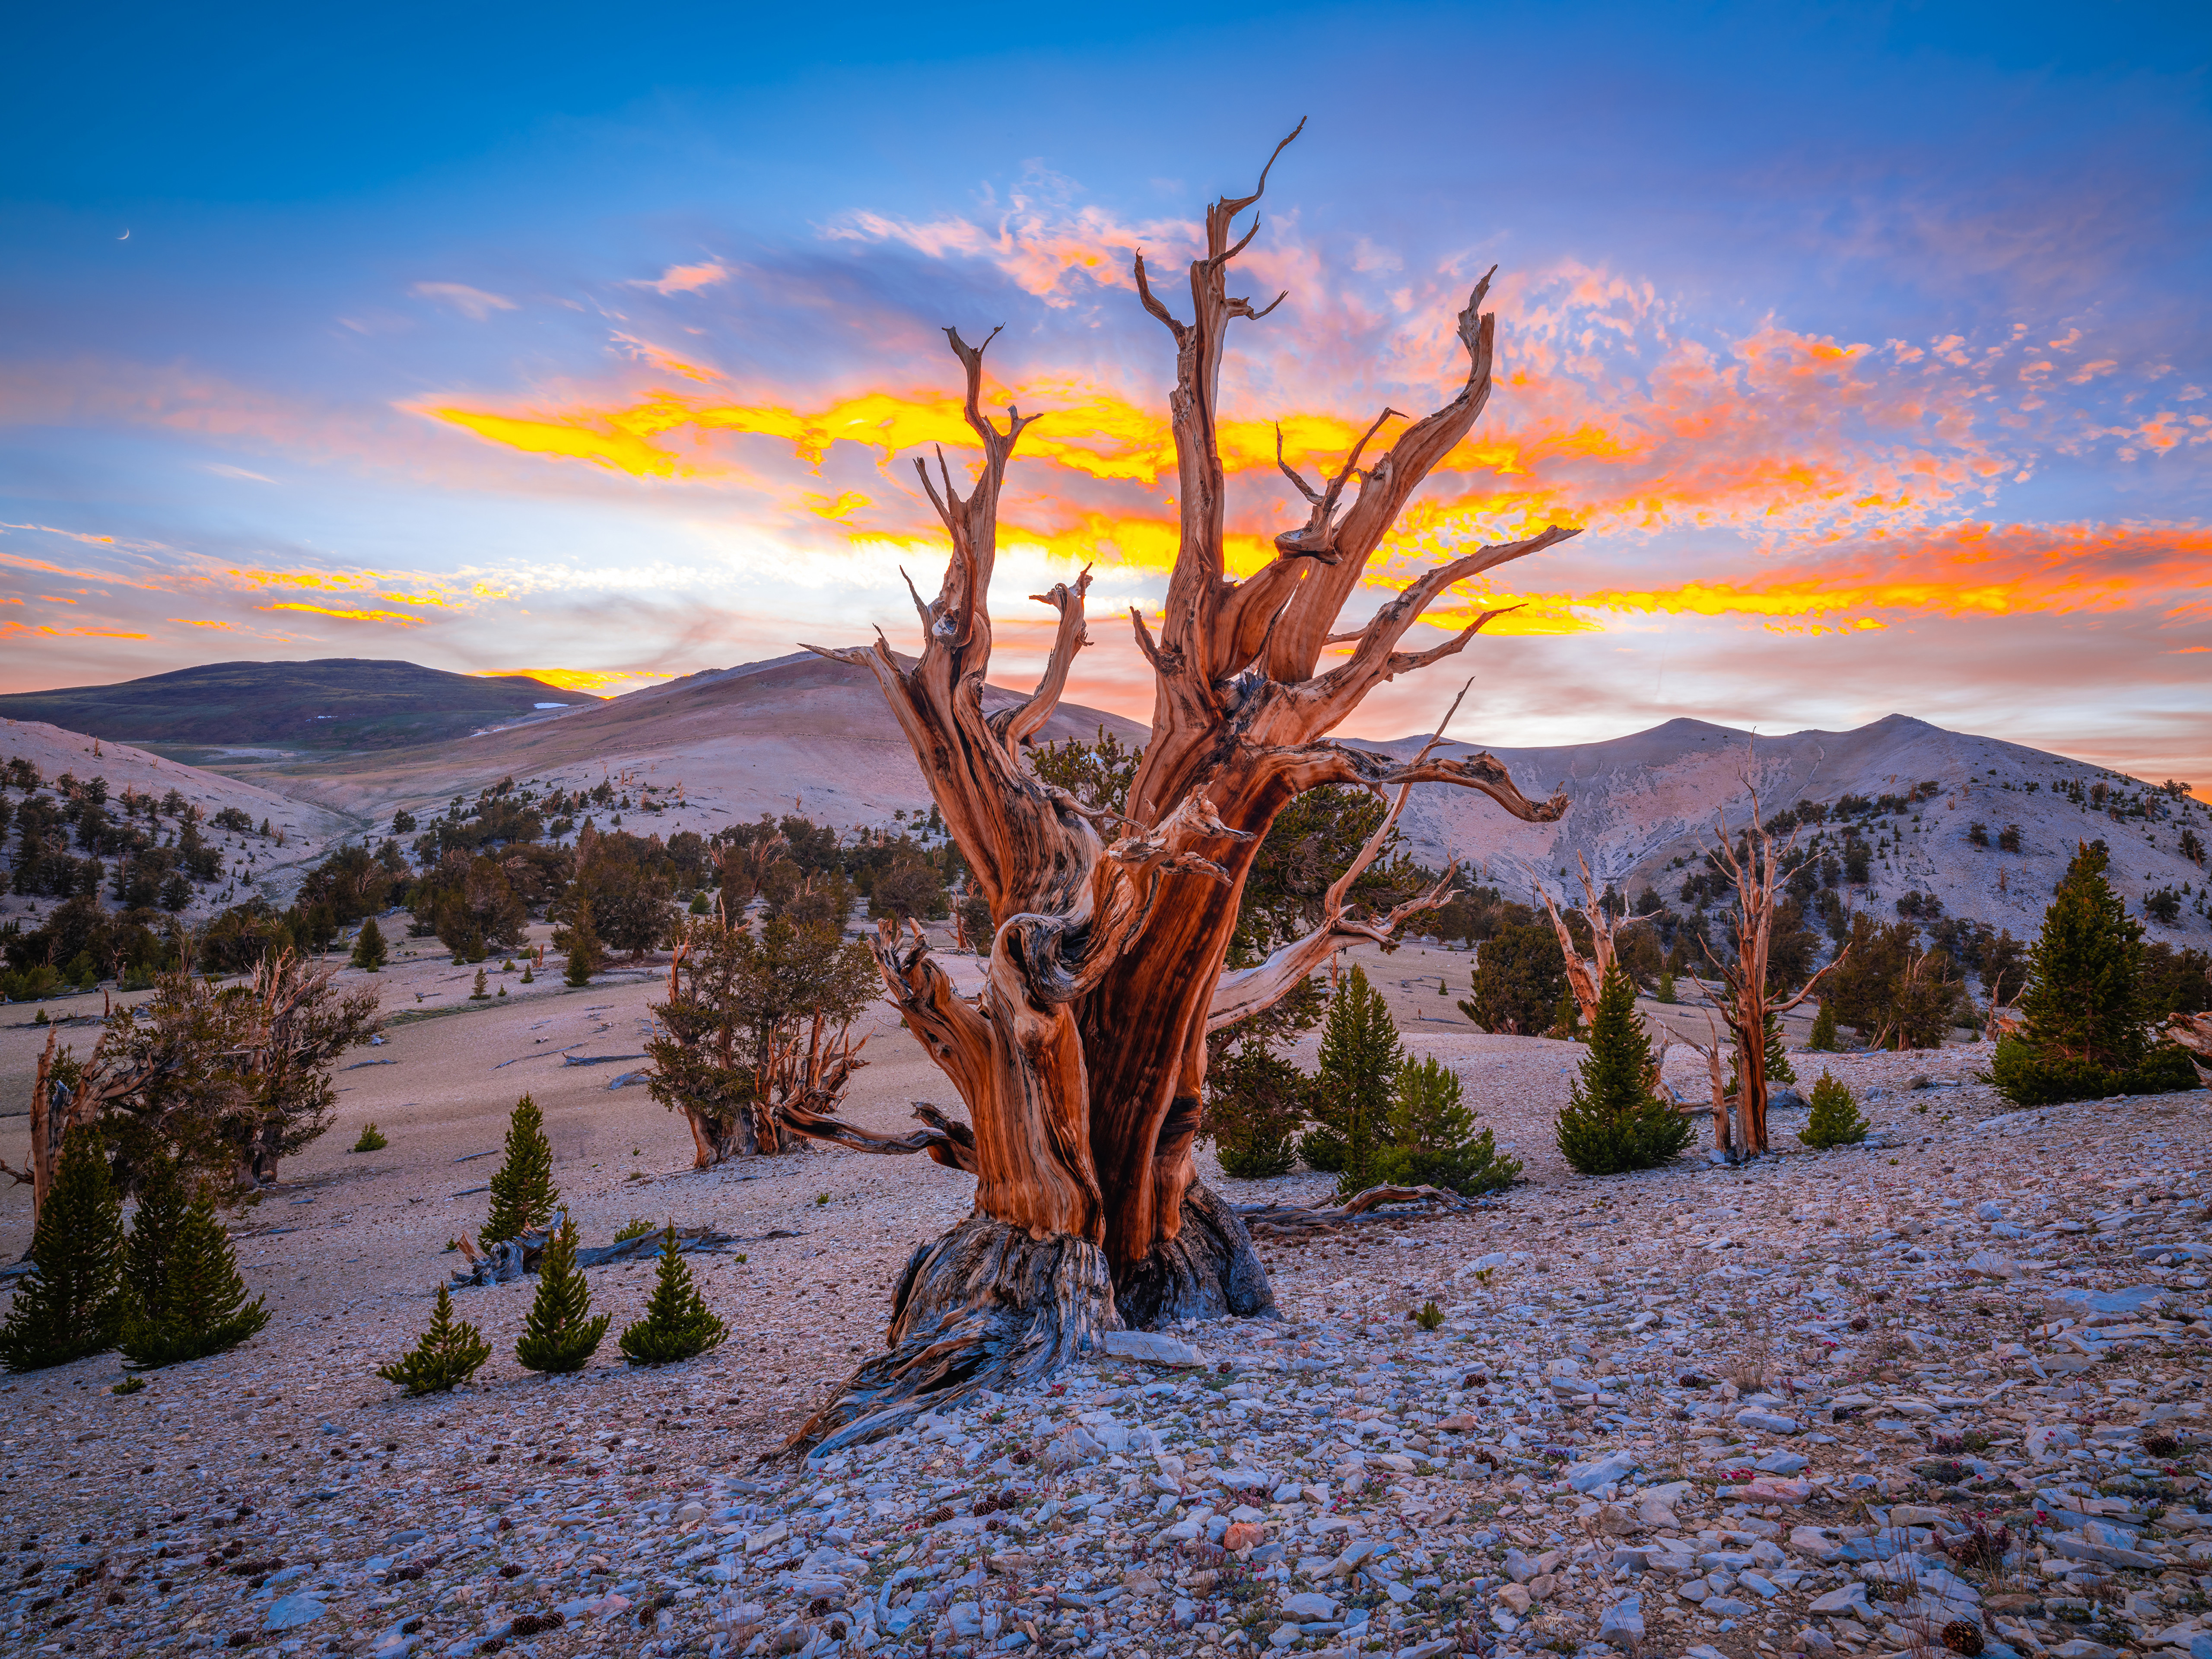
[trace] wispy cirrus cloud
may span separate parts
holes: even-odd
[[[504,296],[463,283],[446,282],[419,282],[412,285],[409,291],[419,297],[447,306],[473,320],[483,321],[497,313],[517,310],[517,302]]]

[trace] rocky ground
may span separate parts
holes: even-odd
[[[783,1437],[878,1330],[890,1273],[967,1205],[968,1180],[918,1160],[819,1153],[691,1175],[680,1124],[582,1060],[626,1052],[651,987],[617,984],[398,1026],[347,1083],[341,1121],[247,1220],[241,1266],[278,1316],[252,1343],[116,1395],[112,1355],[0,1384],[7,1458],[0,1488],[0,1638],[13,1651],[131,1655],[222,1647],[285,1653],[609,1655],[1107,1653],[1455,1652],[1919,1653],[1952,1642],[2042,1659],[2174,1649],[2206,1659],[2212,1516],[2199,1513],[2208,1323],[2205,1097],[2198,1093],[2008,1114],[1973,1077],[1987,1050],[1826,1058],[1882,1131],[1863,1147],[1586,1182],[1563,1168],[1546,1137],[1579,1052],[1571,1045],[1407,1027],[1408,1048],[1446,1059],[1530,1178],[1463,1214],[1306,1242],[1262,1241],[1283,1316],[1181,1330],[1152,1354],[1102,1354],[1035,1396],[981,1398],[892,1440],[811,1466],[775,1455]],[[458,1293],[495,1353],[473,1389],[410,1401],[370,1374],[422,1327],[448,1234],[469,1225],[517,1071],[538,1090],[587,1243],[634,1213],[719,1224],[738,1242],[699,1267],[732,1339],[698,1362],[632,1372],[608,1346],[580,1376],[549,1382],[514,1364],[527,1282]],[[890,1127],[931,1075],[885,1032],[854,1115]],[[593,1297],[621,1322],[641,1310],[650,1266],[593,1268]],[[1318,1196],[1323,1182],[1223,1182],[1238,1198]],[[400,1130],[387,1154],[343,1152],[366,1115]],[[16,1200],[4,1219],[10,1255],[27,1232]]]

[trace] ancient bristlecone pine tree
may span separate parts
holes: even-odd
[[[886,1353],[866,1364],[802,1436],[841,1444],[878,1432],[977,1385],[1013,1387],[1069,1359],[1103,1329],[1264,1310],[1273,1301],[1267,1279],[1236,1212],[1197,1182],[1193,1157],[1209,1032],[1267,1008],[1353,938],[1383,939],[1405,915],[1449,897],[1450,881],[1380,919],[1350,914],[1340,884],[1318,927],[1251,968],[1223,972],[1246,873],[1273,817],[1301,792],[1333,784],[1383,789],[1431,781],[1478,788],[1528,822],[1556,819],[1565,801],[1530,802],[1493,757],[1396,759],[1327,740],[1377,684],[1461,650],[1493,612],[1428,650],[1400,651],[1401,638],[1453,584],[1565,538],[1566,529],[1468,552],[1423,574],[1359,628],[1335,635],[1337,618],[1413,489],[1470,431],[1490,393],[1495,318],[1480,311],[1486,277],[1456,321],[1470,366],[1463,386],[1362,471],[1359,455],[1395,411],[1379,416],[1338,474],[1316,489],[1285,466],[1311,507],[1305,524],[1276,538],[1277,557],[1244,581],[1229,579],[1224,555],[1225,473],[1216,441],[1218,371],[1230,322],[1266,314],[1225,291],[1231,263],[1257,230],[1231,231],[1261,190],[1207,208],[1203,254],[1190,264],[1188,321],[1155,295],[1141,255],[1133,267],[1138,295],[1174,339],[1177,368],[1170,404],[1178,465],[1179,544],[1158,637],[1133,611],[1135,640],[1156,673],[1156,713],[1124,816],[1096,811],[1024,769],[1021,746],[1052,714],[1085,635],[1085,576],[1040,597],[1060,613],[1054,648],[1034,696],[988,717],[981,701],[994,637],[988,609],[1000,489],[1026,419],[1011,408],[1003,431],[981,412],[984,350],[945,331],[965,374],[965,414],[983,453],[971,493],[960,496],[943,461],[922,480],[952,542],[939,594],[920,610],[924,646],[910,661],[888,645],[821,653],[872,670],[914,750],[996,929],[982,991],[963,997],[923,947],[885,927],[877,950],[894,1002],[965,1103],[970,1123],[928,1134],[929,1155],[978,1177],[974,1216],[914,1255],[896,1291]]]

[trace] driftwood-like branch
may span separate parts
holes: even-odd
[[[1475,1208],[1474,1202],[1450,1192],[1426,1185],[1406,1186],[1380,1185],[1367,1188],[1341,1203],[1316,1206],[1257,1205],[1237,1206],[1237,1215],[1255,1235],[1294,1236],[1330,1231],[1362,1223],[1401,1221]],[[1381,1208],[1385,1205],[1417,1207]]]
[[[1592,933],[1593,957],[1587,961],[1581,957],[1570,929],[1549,892],[1539,882],[1535,888],[1545,906],[1563,953],[1566,975],[1584,1026],[1594,1026],[1604,982],[1618,957],[1617,939],[1620,929],[1649,919],[1628,915],[1617,921],[1606,915],[1585,858],[1577,854],[1585,902],[1580,908]]]
[[[1570,801],[1563,792],[1542,802],[1532,802],[1520,792],[1504,765],[1486,751],[1460,759],[1426,757],[1409,762],[1326,741],[1297,750],[1276,751],[1272,757],[1280,776],[1295,783],[1298,792],[1334,783],[1380,789],[1408,783],[1438,782],[1480,790],[1521,821],[1534,823],[1555,822],[1565,814]]]

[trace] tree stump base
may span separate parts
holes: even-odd
[[[1224,1317],[1273,1317],[1276,1311],[1271,1285],[1244,1222],[1236,1209],[1201,1183],[1194,1183],[1183,1199],[1181,1230],[1176,1237],[1159,1244],[1144,1262],[1125,1277],[1117,1298],[1121,1323],[1129,1328],[1155,1329],[1184,1320],[1210,1321]]]
[[[1037,1239],[1005,1222],[976,1215],[912,1255],[896,1290],[885,1352],[864,1363],[789,1443],[815,1458],[906,1428],[925,1412],[946,1408],[982,1389],[1005,1391],[1036,1384],[1078,1357],[1104,1331],[1121,1328],[1107,1258],[1102,1248],[1073,1234]]]

